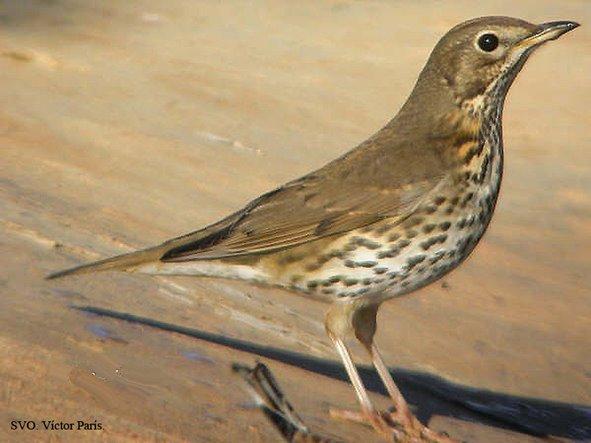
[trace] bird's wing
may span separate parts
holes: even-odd
[[[172,240],[169,249],[160,259],[165,262],[213,259],[264,253],[291,247],[355,229],[389,218],[401,220],[411,215],[429,193],[445,178],[439,171],[415,175],[402,172],[397,176],[383,170],[389,166],[375,159],[369,164],[355,164],[354,159],[341,159],[315,172],[289,183],[254,200],[244,208],[223,220],[200,231]],[[362,161],[366,156],[359,156]]]

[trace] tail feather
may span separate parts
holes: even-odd
[[[165,250],[162,246],[155,247],[129,253],[124,254],[90,263],[85,264],[56,272],[50,274],[45,277],[48,280],[60,278],[66,276],[111,270],[123,270],[138,265],[158,260],[164,254]]]

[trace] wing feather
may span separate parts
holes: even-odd
[[[398,147],[396,156],[386,150],[392,148],[374,139],[369,140],[354,150],[314,172],[263,195],[249,203],[246,207],[223,220],[204,229],[170,241],[170,247],[160,260],[168,262],[214,259],[272,252],[360,228],[386,219],[403,220],[412,214],[434,190],[449,178],[444,164],[436,154],[416,162],[416,147],[412,145]],[[408,166],[401,168],[399,162]]]

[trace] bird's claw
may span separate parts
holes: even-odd
[[[458,443],[458,441],[451,438],[445,434],[441,434],[434,431],[425,426],[417,419],[412,415],[409,417],[396,412],[384,411],[355,411],[330,408],[330,414],[331,418],[348,421],[371,426],[389,442],[400,443]]]

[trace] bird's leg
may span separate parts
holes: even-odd
[[[375,343],[372,343],[366,347],[372,359],[372,362],[378,373],[378,374],[394,404],[395,412],[394,418],[404,426],[407,427],[413,427],[415,422],[418,421],[414,416],[407,403],[394,381],[387,367],[384,362],[378,349]]]
[[[401,424],[405,428],[411,428],[418,422],[412,413],[406,401],[393,380],[389,371],[383,360],[379,351],[374,342],[374,338],[377,327],[377,322],[376,318],[379,305],[371,305],[356,311],[352,319],[352,323],[355,334],[357,338],[364,346],[370,355],[374,366],[386,389],[394,404],[395,412],[392,417],[396,422]]]
[[[376,317],[379,305],[373,305],[357,310],[352,319],[353,328],[356,336],[370,354],[373,364],[377,372],[394,404],[394,410],[389,417],[393,425],[397,425],[403,428],[406,436],[411,441],[418,438],[421,441],[443,443],[453,443],[454,441],[446,436],[438,434],[425,426],[414,416],[402,394],[396,385],[374,341],[374,337],[377,326]]]
[[[369,422],[375,430],[383,436],[390,442],[393,438],[396,442],[398,432],[390,428],[378,411],[376,410],[369,397],[353,361],[350,353],[344,342],[343,338],[348,329],[347,324],[350,325],[350,318],[348,318],[346,310],[336,308],[329,311],[325,324],[327,332],[344,364],[347,373],[350,379],[361,406],[361,418],[358,418],[358,414],[347,411],[339,411],[331,410],[331,416],[340,418],[349,419],[356,421]]]
[[[390,415],[392,420],[396,423],[400,423],[405,430],[410,434],[418,435],[423,441],[441,443],[452,443],[457,442],[446,435],[437,433],[421,423],[411,411],[406,401],[392,378],[390,372],[385,364],[375,343],[372,343],[368,350],[372,358],[372,361],[389,395],[392,399],[394,403],[394,410]]]
[[[345,368],[353,386],[361,406],[361,415],[360,419],[356,414],[347,411],[331,410],[331,415],[336,418],[349,419],[354,421],[369,422],[379,433],[383,435],[390,441],[393,436],[393,432],[380,414],[375,408],[370,399],[357,370],[353,362],[349,351],[341,338],[331,337],[332,340],[345,366]]]

